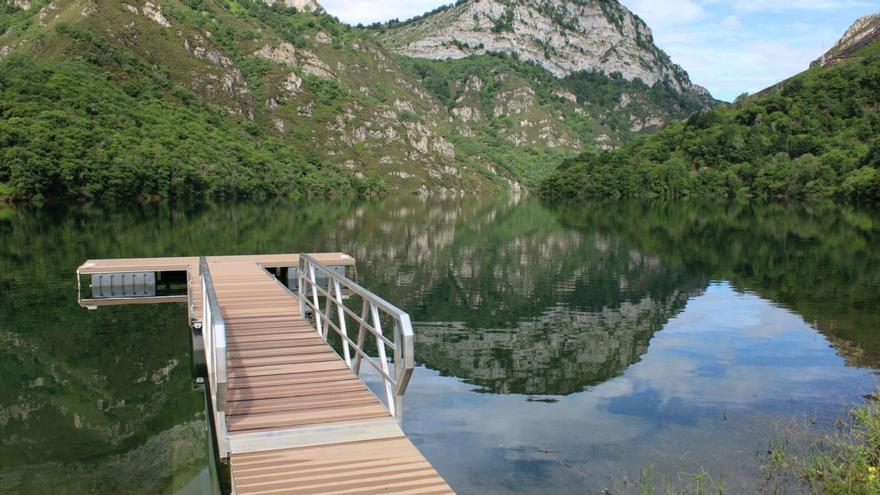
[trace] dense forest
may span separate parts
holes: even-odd
[[[548,196],[585,197],[750,197],[773,198],[835,197],[855,202],[875,202],[880,200],[880,60],[880,43],[873,43],[844,62],[825,68],[814,68],[787,81],[775,90],[753,97],[741,97],[734,105],[694,115],[689,120],[672,123],[656,134],[643,138],[610,152],[589,151],[574,159],[567,160],[540,186],[541,194]]]
[[[279,139],[267,135],[257,139],[217,109],[202,102],[194,93],[132,56],[118,50],[103,39],[63,26],[59,26],[85,48],[81,56],[67,61],[40,62],[28,56],[12,54],[0,63],[0,197],[14,191],[16,196],[26,198],[106,200],[164,198],[239,197],[291,195],[370,194],[385,189],[379,178],[360,180],[349,171],[303,153]]]

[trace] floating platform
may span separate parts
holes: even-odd
[[[210,416],[217,457],[230,466],[232,493],[241,494],[453,494],[451,488],[405,435],[400,426],[402,399],[413,369],[412,326],[408,315],[347,278],[345,272],[356,260],[342,253],[103,260],[89,260],[76,270],[80,305],[93,309],[103,305],[188,302],[189,322],[203,339],[194,352],[205,351],[206,385],[212,408]],[[384,394],[375,395],[359,377],[363,364],[372,367],[382,382]],[[332,331],[342,350],[340,355],[327,342]],[[82,278],[90,278],[88,297],[82,298]],[[367,344],[376,350],[366,353]]]

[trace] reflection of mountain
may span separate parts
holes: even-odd
[[[88,228],[82,226],[80,216],[15,209],[0,218],[0,348],[0,492],[12,494],[51,493],[115,493],[152,494],[173,492],[178,482],[193,478],[207,462],[202,396],[192,390],[189,366],[189,339],[183,306],[145,306],[134,308],[106,308],[94,313],[78,307],[71,273],[88,256],[79,249],[98,254],[118,242],[125,251],[126,233],[114,238],[112,222],[93,217]],[[142,231],[128,238],[132,246],[148,235]],[[83,233],[83,229],[96,232],[96,239]]]
[[[618,308],[606,308],[597,312],[581,313],[558,309],[533,321],[519,323],[511,328],[474,330],[462,324],[438,325],[420,324],[416,329],[416,354],[421,362],[446,374],[462,377],[486,391],[505,393],[545,394],[562,395],[581,391],[584,387],[597,384],[619,375],[646,352],[651,337],[672,316],[680,311],[691,294],[676,291],[660,303],[647,296],[636,303],[625,302]]]
[[[68,311],[53,310],[63,318],[43,321],[43,314],[33,312],[5,313],[11,315],[0,324],[0,425],[4,433],[0,446],[0,465],[10,467],[38,462],[70,462],[111,452],[121,454],[146,442],[156,433],[190,421],[204,413],[201,396],[192,390],[189,368],[188,334],[182,307],[113,308],[90,314],[71,301],[64,306]]]
[[[711,279],[724,279],[796,311],[826,335],[851,365],[880,366],[880,223],[875,215],[831,207],[703,205],[620,202],[547,207],[532,199],[482,198],[426,198],[407,196],[376,201],[297,204],[279,202],[185,211],[162,205],[107,211],[86,208],[64,211],[5,209],[0,216],[0,420],[6,438],[0,440],[0,466],[123,453],[143,444],[153,434],[190,420],[202,405],[197,395],[189,394],[186,333],[181,309],[131,308],[88,313],[75,306],[70,272],[87,257],[160,256],[342,250],[358,257],[359,281],[412,314],[415,322],[441,322],[417,327],[419,362],[492,391],[563,395],[616,375],[638,359],[653,334]],[[168,381],[154,384],[151,376],[177,361]]]
[[[41,462],[20,466],[0,466],[0,482],[5,494],[52,494],[57,495],[93,493],[144,494],[176,493],[200,474],[206,465],[206,422],[199,420],[180,424],[151,436],[144,444],[118,455],[107,456],[95,461],[83,459],[67,463]]]
[[[642,251],[656,255],[669,267],[684,269],[709,279],[727,279],[741,289],[749,290],[796,312],[826,336],[849,365],[880,368],[880,257],[880,225],[876,211],[861,211],[824,204],[804,205],[790,204],[741,204],[725,205],[620,201],[613,202],[565,204],[554,207],[559,223],[581,232],[612,236]]]

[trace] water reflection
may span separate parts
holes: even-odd
[[[756,493],[762,488],[760,452],[791,423],[814,424],[828,429],[843,410],[875,385],[871,374],[848,366],[802,318],[755,295],[737,291],[727,282],[711,284],[704,293],[695,297],[654,336],[640,361],[582,393],[558,397],[552,402],[535,402],[514,394],[472,394],[464,383],[453,383],[427,368],[418,369],[408,401],[407,430],[419,441],[419,445],[462,492],[494,494],[531,493],[638,493],[639,473],[652,466],[657,487],[705,467],[716,479],[722,475],[729,493]]]
[[[76,307],[72,270],[86,258],[323,251],[343,251],[357,257],[360,282],[412,314],[417,326],[417,374],[407,397],[406,429],[460,493],[595,493],[609,486],[616,493],[633,489],[622,480],[650,464],[661,475],[720,465],[730,481],[752,489],[758,481],[755,455],[780,421],[807,416],[825,425],[875,384],[869,369],[880,365],[880,221],[875,213],[832,207],[663,204],[630,202],[546,205],[535,199],[402,197],[368,202],[238,204],[192,209],[168,205],[107,209],[86,207],[55,211],[4,208],[0,216],[0,487],[4,493],[82,492],[165,493],[193,489],[206,465],[201,397],[191,391],[185,312],[182,306],[104,308],[91,313]]]

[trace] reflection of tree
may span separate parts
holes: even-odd
[[[880,257],[880,222],[876,213],[824,204],[806,206],[797,204],[749,205],[673,204],[628,202],[561,204],[553,208],[560,222],[581,232],[594,232],[615,237],[633,245],[635,249],[658,256],[666,265],[690,271],[712,279],[727,279],[743,290],[753,291],[798,313],[826,336],[850,365],[880,367]]]
[[[538,201],[491,198],[424,198],[408,196],[361,202],[322,202],[304,206],[284,202],[184,209],[165,204],[103,210],[88,207],[38,211],[0,206],[0,422],[5,437],[0,446],[0,465],[15,470],[31,464],[113,456],[121,459],[159,434],[189,422],[203,409],[200,397],[189,390],[187,335],[182,307],[105,308],[92,314],[76,306],[71,273],[86,258],[318,251],[345,251],[357,257],[360,282],[411,313],[417,323],[417,358],[425,364],[491,391],[538,394],[566,394],[617,375],[644,353],[651,336],[711,279],[725,279],[796,311],[823,332],[852,365],[880,366],[880,252],[878,216],[829,206],[724,206],[623,202],[542,206]]]
[[[103,457],[97,460],[82,458],[65,463],[36,461],[26,466],[0,466],[0,479],[4,480],[4,493],[71,495],[87,493],[111,493],[140,494],[179,493],[186,483],[193,481],[206,466],[205,421],[198,420],[176,425],[165,431],[155,432],[146,442],[122,453]],[[189,491],[188,493],[201,493],[201,491]]]
[[[196,420],[199,436],[181,433],[180,427],[203,415],[202,397],[191,389],[187,336],[183,308],[137,308],[142,315],[119,308],[103,309],[98,314],[88,312],[69,303],[66,322],[42,321],[39,313],[10,313],[0,325],[0,423],[5,436],[0,447],[0,477],[9,493],[43,493],[59,484],[60,493],[83,493],[94,490],[93,486],[123,486],[123,473],[136,469],[121,463],[148,447],[151,464],[162,468],[138,479],[138,483],[123,490],[129,493],[164,493],[176,477],[192,477],[207,463],[203,420]],[[155,435],[166,430],[166,443],[155,442]],[[62,483],[59,465],[68,471],[68,482]],[[193,455],[178,455],[181,450],[192,451]]]
[[[0,357],[0,428],[4,432],[0,448],[0,476],[5,493],[64,493],[115,492],[114,485],[129,493],[163,493],[171,490],[174,479],[193,477],[206,463],[202,397],[192,390],[189,366],[189,339],[183,306],[107,308],[91,313],[77,306],[72,272],[88,255],[128,249],[139,252],[155,224],[145,219],[143,210],[111,215],[79,209],[71,212],[14,210],[0,214]],[[124,463],[147,460],[158,469],[149,472]],[[122,489],[126,472],[138,476]],[[157,434],[166,440],[158,443]]]

